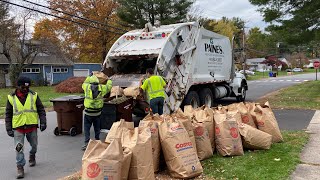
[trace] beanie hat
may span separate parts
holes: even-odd
[[[17,85],[20,86],[30,86],[31,84],[31,79],[27,77],[20,76],[17,81]]]

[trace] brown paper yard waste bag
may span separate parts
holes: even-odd
[[[190,118],[191,120],[194,116],[194,110],[192,106],[190,105],[186,105],[188,106],[184,106],[184,115]]]
[[[113,86],[110,93],[110,97],[123,96],[124,94],[124,90],[119,86]]]
[[[208,131],[203,123],[200,123],[194,122],[193,125],[196,144],[197,153],[199,160],[204,160],[209,158],[213,156],[213,149],[212,149]]]
[[[103,73],[104,72],[97,71],[93,71],[93,75],[94,75],[99,79],[99,83],[102,84],[106,84],[108,80],[108,76]]]
[[[124,130],[122,137],[123,146],[131,149],[132,153],[132,155],[129,173],[128,179],[133,180],[147,180],[145,179],[151,180],[155,179],[154,173],[153,162],[152,150],[151,133],[149,128],[147,127],[137,127],[137,128],[129,130],[129,129]]]
[[[214,130],[215,132],[213,117],[214,119],[214,114],[212,109],[208,108],[203,106],[203,107],[198,108],[194,110],[195,121],[201,123],[203,123],[207,130],[208,131],[211,144],[213,150],[214,152],[215,145],[214,134]]]
[[[124,129],[133,129],[134,127],[134,123],[132,122],[127,122],[123,119],[119,120],[121,121],[115,122],[114,122],[110,130],[107,135],[107,136],[105,140],[106,143],[111,143],[111,141],[115,138],[121,138],[123,130]]]
[[[261,149],[264,150],[270,149],[270,147],[272,143],[272,136],[258,129],[252,127],[246,124],[243,123],[239,125],[239,131],[242,137],[242,139],[243,147],[248,149],[259,150]]]
[[[240,103],[239,103],[228,105],[228,110],[237,110],[241,115],[241,122],[238,123],[242,124],[241,123],[247,124],[255,128],[257,128],[256,126],[253,118],[245,104],[242,102]]]
[[[281,133],[276,119],[274,114],[271,109],[268,102],[263,106],[257,105],[255,111],[256,121],[258,128],[258,129],[271,135],[272,135],[272,142],[275,143],[279,142],[283,142],[283,138]]]
[[[256,111],[256,105],[260,105],[257,103],[245,103],[246,108],[247,106],[248,111],[252,117],[254,122],[255,123],[257,128],[258,128],[256,122],[256,114],[255,109]]]
[[[160,143],[159,130],[159,123],[162,121],[159,115],[158,114],[154,115],[150,115],[149,113],[142,121],[141,120],[139,126],[142,127],[149,127],[151,132],[152,151],[153,156],[153,160],[154,172],[158,172],[159,170],[159,166],[161,147]]]
[[[95,147],[87,146],[91,147],[82,159],[82,180],[93,179],[106,179],[121,180],[121,172],[123,160],[123,151],[119,139],[114,139],[110,145],[100,142],[95,143]]]
[[[131,86],[133,87],[128,87],[124,89],[124,95],[127,96],[135,98],[140,95],[140,87],[138,86]]]
[[[122,172],[121,176],[122,180],[127,180],[128,178],[130,167],[132,155],[132,150],[131,152],[130,148],[128,148],[124,147],[123,150],[123,156],[124,154],[123,160],[122,169],[121,173]]]
[[[244,154],[243,149],[241,138],[239,133],[238,126],[236,119],[239,114],[237,113],[229,113],[224,110],[215,110],[214,118],[215,122],[215,133],[216,147],[220,155],[225,156],[229,156],[242,155]]]
[[[181,122],[182,122],[182,123],[184,127],[187,131],[189,135],[189,137],[191,141],[194,146],[194,147],[196,151],[196,147],[195,145],[196,143],[194,134],[194,130],[191,119],[183,113],[181,109],[178,109],[176,112],[171,115],[171,117],[176,118]]]
[[[161,143],[162,148],[170,176],[183,179],[195,177],[200,175],[203,171],[202,167],[198,158],[197,154],[189,137],[189,135],[185,128],[183,127],[182,123],[175,118],[165,117],[163,122],[161,122],[159,128]]]

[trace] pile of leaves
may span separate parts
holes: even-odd
[[[55,91],[61,93],[83,93],[82,86],[83,81],[84,83],[85,77],[71,77],[55,86]]]

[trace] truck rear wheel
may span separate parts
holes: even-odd
[[[213,95],[212,91],[208,88],[203,88],[205,89],[201,89],[199,92],[199,97],[201,107],[202,105],[206,105],[208,107],[212,107],[213,105],[214,98]]]
[[[195,91],[189,91],[184,100],[184,101],[183,105],[185,106],[186,105],[190,105],[194,108],[198,108],[200,105],[200,100],[197,92]]]

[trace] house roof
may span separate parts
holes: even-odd
[[[309,62],[313,63],[315,61],[320,61],[320,59],[309,59]]]
[[[278,58],[278,60],[279,60],[284,63],[285,63],[289,66],[292,64],[289,62],[288,61],[286,58]]]
[[[253,58],[251,59],[247,59],[246,62],[249,63],[261,63],[266,60],[264,59],[266,58]]]
[[[68,66],[72,66],[73,64],[74,63],[70,60],[62,56],[58,55],[46,55],[42,53],[42,54],[36,56],[34,62],[31,64],[36,64],[53,65]],[[4,55],[0,55],[0,64],[9,64],[8,60],[7,59]],[[13,59],[13,63],[17,63],[16,59],[14,57]]]

